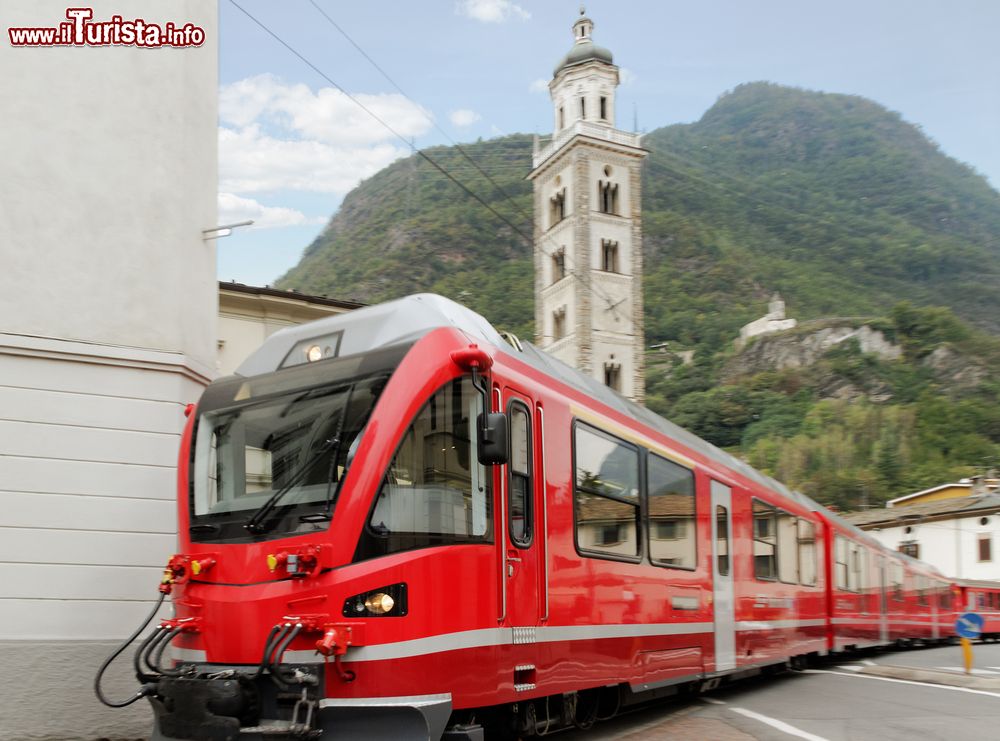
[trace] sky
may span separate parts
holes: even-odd
[[[317,72],[243,13],[232,0],[220,0],[219,224],[254,218],[255,224],[218,241],[219,279],[261,286],[273,283],[298,260],[352,188],[410,150],[517,133],[552,134],[553,114],[546,86],[556,63],[572,46],[571,28],[581,4],[564,0],[385,0],[364,2],[340,0],[234,0],[322,73]],[[617,100],[618,127],[643,131],[698,120],[720,95],[742,83],[762,80],[814,90],[865,96],[897,112],[938,143],[945,153],[967,163],[1000,188],[1000,5],[996,0],[857,0],[589,0],[585,9],[594,22],[594,42],[611,50],[622,77]]]

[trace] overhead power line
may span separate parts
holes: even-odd
[[[373,57],[369,54],[314,0],[308,1],[402,96],[415,105],[424,117],[496,190],[521,216],[529,221],[533,221],[533,215],[529,213],[467,152],[465,148],[451,137],[432,116],[428,115],[424,110],[385,70]],[[582,279],[573,265],[573,260],[565,269],[596,296],[611,305],[611,298],[601,293],[590,284]],[[563,249],[549,235],[543,234],[542,238],[550,241],[556,250]],[[518,233],[533,247],[534,240],[521,232]],[[552,253],[539,246],[545,257],[552,257]],[[497,170],[502,168],[492,168]]]
[[[491,213],[525,241],[527,245],[533,246],[534,240],[509,219],[454,176],[446,169],[423,151],[417,149],[398,131],[339,84],[331,77],[235,0],[229,0],[231,4],[287,50],[367,114],[380,125],[409,148],[413,153],[421,158]],[[587,281],[577,274],[576,270],[568,269],[569,273],[594,295],[611,305],[611,299],[597,290]],[[544,254],[552,256],[543,249]]]

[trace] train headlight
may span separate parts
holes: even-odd
[[[293,346],[280,365],[281,368],[289,367],[311,363],[339,356],[343,331],[339,331],[330,334],[301,340]]]
[[[353,595],[343,602],[342,615],[347,618],[386,618],[407,616],[408,610],[408,596],[406,583],[396,583]]]
[[[368,597],[364,603],[367,610],[372,613],[379,615],[389,613],[393,608],[395,604],[394,600],[390,595],[383,592],[379,592]]]

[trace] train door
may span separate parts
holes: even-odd
[[[539,601],[538,596],[540,561],[539,553],[544,549],[544,531],[540,527],[536,492],[542,485],[536,470],[536,449],[538,437],[533,420],[533,403],[528,397],[508,388],[505,395],[510,437],[510,459],[504,474],[503,497],[504,522],[498,538],[503,544],[503,568],[504,590],[507,624],[515,629],[525,627],[535,628],[539,621]],[[515,641],[533,642],[533,632],[515,632]]]
[[[717,672],[735,669],[735,622],[734,593],[732,567],[732,499],[731,488],[719,482],[711,480],[712,564],[714,603],[714,634],[715,668]]]
[[[881,554],[878,558],[879,598],[880,632],[880,643],[884,645],[889,642],[888,621],[888,580],[886,560]]]

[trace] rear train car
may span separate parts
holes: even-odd
[[[1000,582],[981,580],[958,580],[956,586],[956,603],[955,608],[958,613],[973,612],[980,614],[984,619],[982,641],[1000,641]]]

